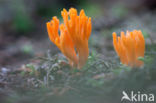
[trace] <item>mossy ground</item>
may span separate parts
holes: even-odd
[[[52,53],[48,53],[43,57],[35,58],[37,62],[25,65],[24,69],[21,71],[13,71],[8,74],[4,81],[9,81],[10,84],[0,91],[8,91],[7,96],[3,99],[3,103],[62,103],[115,103],[115,102],[119,103],[122,96],[122,91],[130,92],[131,91],[136,91],[134,92],[140,91],[144,93],[156,93],[156,71],[155,67],[156,61],[156,45],[147,45],[147,49],[145,58],[139,58],[145,62],[144,67],[140,68],[130,68],[123,65],[119,62],[118,58],[114,58],[114,56],[107,58],[102,58],[103,56],[95,52],[91,52],[86,65],[82,69],[72,68],[69,66],[65,58],[60,54],[53,56],[49,55]]]

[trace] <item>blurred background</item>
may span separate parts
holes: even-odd
[[[77,103],[121,103],[122,90],[131,91],[140,91],[144,93],[156,93],[156,57],[156,16],[156,0],[0,0],[0,103],[53,103]],[[46,27],[46,23],[51,20],[53,16],[57,16],[62,23],[61,11],[64,8],[68,9],[72,7],[76,8],[79,12],[83,8],[86,14],[92,18],[92,33],[89,40],[89,47],[90,53],[87,64],[82,70],[72,69],[62,61],[64,58],[60,59],[62,55],[60,51],[49,39]],[[120,35],[120,31],[134,30],[134,28],[142,31],[146,41],[146,51],[145,58],[141,58],[145,63],[144,67],[139,69],[132,69],[120,64],[119,59],[114,50],[112,43],[112,33],[115,32]]]
[[[112,43],[107,43],[108,39],[110,42],[111,38],[112,32],[117,32],[118,34],[121,30],[125,31],[128,30],[139,29],[143,30],[145,36],[150,36],[145,34],[150,34],[153,43],[155,41],[156,37],[155,33],[156,29],[155,30],[156,24],[156,0],[0,0],[0,69],[5,67],[10,68],[16,68],[20,66],[25,63],[29,62],[33,57],[37,56],[41,56],[50,49],[51,49],[52,54],[56,54],[58,50],[54,44],[50,42],[46,28],[46,24],[53,16],[57,16],[61,21],[61,10],[64,8],[68,9],[73,7],[79,10],[84,9],[87,15],[92,17],[93,28],[90,45],[100,53],[111,55],[111,53],[108,54],[109,48],[112,48]]]

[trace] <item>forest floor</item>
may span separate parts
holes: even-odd
[[[155,33],[156,19],[156,14],[152,12],[140,12],[136,14],[127,14],[120,17],[114,18],[110,15],[101,15],[93,19],[93,28],[91,36],[89,42],[89,47],[90,53],[87,64],[80,70],[71,68],[68,64],[65,58],[61,53],[56,47],[55,45],[51,43],[47,36],[46,29],[42,31],[32,32],[31,35],[36,34],[31,39],[28,37],[9,38],[4,36],[8,42],[5,40],[0,43],[1,47],[0,55],[0,69],[1,67],[0,76],[0,102],[3,103],[52,103],[58,103],[120,103],[122,95],[122,91],[130,92],[131,91],[141,91],[144,93],[156,93],[156,67],[156,37]],[[112,43],[112,32],[120,33],[120,31],[132,30],[134,29],[141,29],[143,33],[146,40],[146,52],[145,57],[143,60],[145,63],[144,67],[140,68],[132,69],[121,64],[114,50]],[[43,27],[45,22],[40,22]]]

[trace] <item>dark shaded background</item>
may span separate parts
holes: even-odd
[[[58,50],[50,41],[48,38],[48,35],[46,31],[46,22],[50,20],[54,16],[58,16],[61,20],[60,11],[64,8],[68,9],[73,6],[79,10],[83,8],[88,16],[92,16],[93,26],[93,30],[92,35],[100,35],[100,33],[111,30],[114,26],[118,26],[122,28],[123,22],[127,25],[133,25],[128,22],[129,18],[133,17],[132,21],[136,23],[134,27],[143,27],[142,23],[138,25],[134,20],[138,21],[141,18],[149,25],[147,29],[152,32],[154,31],[155,24],[150,24],[151,22],[155,22],[155,15],[156,0],[0,0],[0,68],[6,67],[11,68],[15,68],[27,62],[35,56],[42,56],[48,49],[52,49],[52,53],[56,54]],[[153,25],[152,27],[151,29],[151,25]],[[129,27],[125,28],[126,29]],[[110,35],[112,34],[107,34]]]

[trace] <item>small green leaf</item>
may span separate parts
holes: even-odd
[[[144,62],[145,60],[145,58],[143,57],[138,57],[138,61],[139,60]]]

